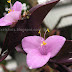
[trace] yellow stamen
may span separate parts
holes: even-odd
[[[40,45],[42,46],[47,44],[44,40],[43,43]]]
[[[47,31],[50,32],[48,28],[47,27]]]
[[[47,43],[46,44],[44,40],[43,42],[43,45],[46,45]]]
[[[7,12],[10,13],[12,10],[11,9]]]
[[[40,34],[41,33],[40,29],[38,33]]]
[[[9,14],[12,10],[13,12],[15,11],[10,9],[8,12]]]
[[[9,3],[11,3],[11,0],[6,1]]]

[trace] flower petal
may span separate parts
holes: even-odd
[[[16,22],[21,19],[21,12],[19,11],[14,11],[12,12],[11,12],[7,14],[3,17],[0,19],[0,26],[7,26],[13,24],[15,22]]]
[[[38,49],[39,48],[41,44],[41,40],[45,40],[41,37],[39,36],[27,36],[29,37],[24,37],[22,40],[22,46],[25,52],[28,52],[26,53],[30,52],[31,49]]]
[[[18,1],[16,1],[13,6],[12,10],[19,11],[23,10],[22,9],[22,3]]]
[[[48,51],[46,51],[51,53],[51,59],[53,57],[59,52],[66,40],[64,37],[56,35],[54,35],[49,37],[48,37],[45,42],[47,43],[46,47]]]
[[[49,53],[46,55],[41,55],[41,53],[37,50],[33,49],[30,53],[27,54],[27,65],[28,65],[30,69],[38,68],[43,66],[47,63],[50,58],[50,53]]]
[[[6,22],[5,23],[4,18],[3,16],[0,20],[0,26],[7,26],[11,24],[11,23]]]
[[[18,22],[16,21],[20,20],[21,16],[21,12],[17,11],[13,11],[15,12],[10,12],[10,13],[5,15],[4,20],[4,22],[11,24],[14,22]]]

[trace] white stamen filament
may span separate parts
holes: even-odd
[[[10,9],[12,9],[12,3],[10,1]]]
[[[45,40],[45,36],[47,32],[47,29],[44,34],[44,38]]]

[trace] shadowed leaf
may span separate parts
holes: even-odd
[[[18,22],[14,28],[9,28],[11,29],[9,30],[13,29],[11,30],[13,31],[8,31],[8,32],[5,39],[3,47],[3,50],[1,51],[7,50],[5,49],[12,50],[13,50],[15,46],[16,46],[21,43],[22,38],[26,36],[27,36],[27,32],[24,32],[23,29],[24,29],[28,26],[26,26],[27,24],[27,20],[22,20],[18,21]]]
[[[43,20],[48,13],[59,1],[60,0],[52,0],[50,1],[49,1],[43,4],[40,4],[30,9],[29,11],[31,14],[30,19],[28,21],[29,29],[38,29],[38,27],[40,27]],[[34,30],[32,33],[35,34],[36,34]]]
[[[60,72],[72,72],[69,68],[64,65],[55,63],[49,62],[48,61],[48,65],[54,69],[58,70]]]
[[[57,56],[52,59],[53,61],[51,62],[54,62],[62,64],[72,64],[72,41],[67,40],[60,51],[57,55],[55,55]]]

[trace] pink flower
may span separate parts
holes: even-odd
[[[56,35],[54,35],[49,37],[45,40],[44,38],[43,38],[39,36],[29,36],[22,39],[22,45],[23,49],[27,54],[27,63],[30,69],[37,68],[44,66],[49,60],[51,58],[55,56],[57,56],[55,55],[59,52],[66,40],[64,37]]]
[[[14,5],[13,4],[13,8],[10,2],[11,7],[9,12],[7,13],[9,14],[7,14],[3,17],[0,19],[0,26],[5,26],[12,25],[12,24],[17,22],[17,21],[21,19],[21,14],[22,6],[21,2],[17,1],[16,1]]]

